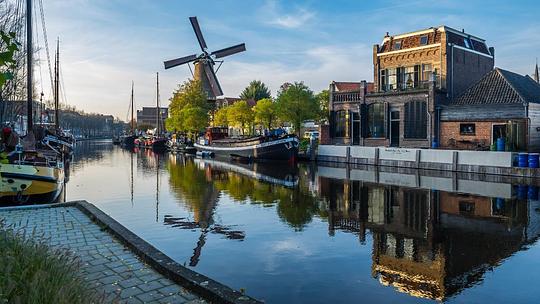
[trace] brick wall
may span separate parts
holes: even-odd
[[[481,122],[461,121],[454,121],[450,122],[441,122],[440,139],[439,145],[443,148],[454,149],[477,149],[478,144],[488,148],[491,144],[492,137],[491,130],[493,124],[504,124],[506,121],[485,121]],[[475,123],[475,135],[464,135],[460,134],[460,123]]]
[[[320,141],[318,142],[322,145],[327,145],[332,144],[330,136],[330,132],[329,125],[320,125],[319,130]]]

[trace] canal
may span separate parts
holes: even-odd
[[[455,302],[535,302],[540,294],[536,281],[540,283],[540,205],[537,188],[509,181],[444,173],[365,168],[350,168],[327,165],[300,164],[295,167],[272,164],[242,164],[192,158],[169,154],[155,154],[148,150],[131,152],[112,145],[109,140],[78,143],[65,192],[65,200],[86,199],[181,264],[268,303],[344,303],[348,302],[411,303],[441,301]]]

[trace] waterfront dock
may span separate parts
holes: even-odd
[[[524,177],[540,177],[540,168],[518,167],[515,161],[518,153],[510,152],[476,151],[454,150],[424,149],[383,147],[350,146],[340,145],[319,145],[316,159],[320,162],[328,162],[345,163],[361,165],[387,166],[401,168],[407,168],[422,169],[457,172]]]
[[[98,294],[103,294],[106,302],[117,303],[209,303],[206,301],[224,303],[257,303],[257,301],[176,263],[152,246],[131,232],[87,201],[76,201],[58,204],[0,208],[0,221],[13,229],[25,231],[27,236],[31,235],[39,241],[45,242],[52,247],[68,250],[80,260],[81,274]]]

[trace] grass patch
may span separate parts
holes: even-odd
[[[104,296],[89,288],[88,284],[82,279],[77,258],[65,250],[51,248],[38,238],[33,230],[30,234],[24,229],[14,229],[10,227],[6,227],[0,221],[0,303],[104,303]]]

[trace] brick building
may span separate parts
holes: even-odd
[[[430,147],[433,141],[438,139],[439,127],[437,118],[441,107],[449,100],[465,91],[472,84],[494,68],[494,48],[488,48],[483,39],[445,26],[418,31],[394,36],[386,35],[380,45],[374,45],[373,50],[374,84],[363,81],[359,83],[331,82],[330,87],[330,117],[329,136],[321,136],[329,140],[322,143],[373,146],[418,147]]]
[[[142,110],[137,110],[137,123],[140,127],[142,125],[151,126],[156,129],[157,107],[143,107]],[[165,119],[168,118],[168,107],[160,107],[160,116],[161,120],[160,125],[162,129],[165,124]]]
[[[495,68],[467,90],[444,107],[441,113],[441,147],[455,149],[473,149],[486,150],[501,137],[505,139],[507,151],[540,151],[540,84],[531,78],[498,68]]]

